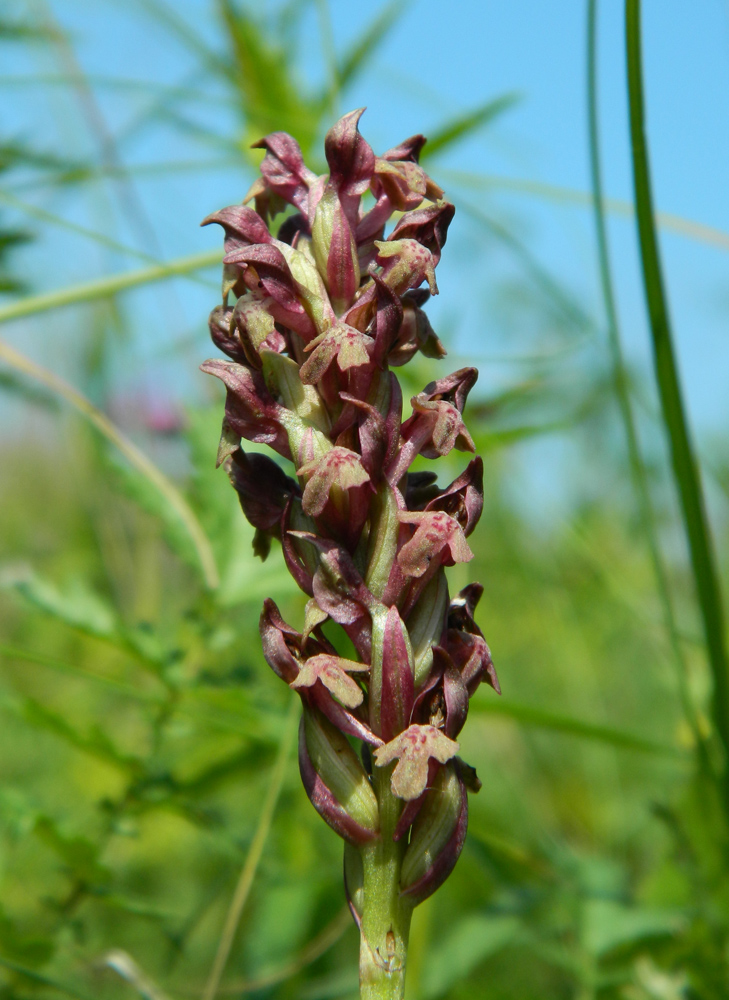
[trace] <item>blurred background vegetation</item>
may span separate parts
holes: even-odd
[[[355,37],[340,42],[326,4],[299,0],[254,9],[226,0],[200,5],[138,0],[118,25],[110,3],[108,45],[143,47],[150,76],[92,75],[84,69],[83,5],[31,1],[2,9],[0,94],[9,114],[0,134],[0,417],[0,996],[10,998],[212,998],[209,979],[217,956],[220,997],[355,1000],[358,940],[342,898],[340,842],[316,816],[301,788],[292,743],[297,719],[259,652],[257,621],[263,597],[274,596],[288,620],[300,623],[303,605],[275,550],[263,565],[252,556],[252,534],[223,475],[214,469],[222,399],[195,369],[208,354],[205,314],[217,299],[219,250],[215,235],[193,230],[202,215],[243,197],[260,157],[248,144],[271,130],[290,130],[317,167],[326,127],[372,86],[369,140],[385,149],[418,129],[429,130],[426,165],[457,206],[457,220],[439,276],[441,295],[433,320],[450,353],[443,365],[480,364],[483,376],[466,417],[487,468],[485,510],[473,544],[476,560],[451,572],[453,592],[474,578],[486,586],[478,618],[493,651],[504,696],[483,689],[474,700],[461,745],[485,786],[472,801],[468,841],[452,879],[415,913],[408,987],[411,1000],[587,998],[720,1000],[729,996],[728,822],[715,773],[712,678],[652,372],[624,358],[600,211],[571,248],[595,271],[589,291],[570,283],[570,264],[544,260],[518,198],[587,205],[600,189],[599,170],[581,191],[558,191],[526,181],[501,203],[471,153],[488,146],[521,97],[497,88],[464,96],[460,109],[400,125],[379,117],[375,103],[386,90],[379,53],[408,10],[397,2],[360,15]],[[720,432],[699,440],[720,574],[726,576],[729,449]],[[585,154],[597,165],[599,125],[587,26],[593,3],[581,8]],[[680,218],[661,221],[695,242],[726,246],[728,237]],[[423,358],[402,372],[406,398],[435,377],[434,362]],[[406,60],[411,90],[437,86],[428,67]],[[155,54],[175,68],[159,81]],[[163,149],[155,164],[131,155]]]

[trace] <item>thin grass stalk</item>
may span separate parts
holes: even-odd
[[[107,297],[132,288],[187,274],[219,263],[222,255],[216,250],[189,255],[161,264],[117,274],[20,299],[0,309],[0,324],[70,305],[86,303]]]
[[[218,990],[253,882],[264,850],[280,795],[298,724],[298,698],[294,695],[291,699],[283,730],[278,753],[257,827],[228,911],[217,951],[203,995],[203,1000],[215,1000]]]
[[[99,231],[75,223],[70,220],[41,208],[18,198],[6,191],[0,190],[0,200],[16,210],[40,221],[60,228],[94,242],[111,250],[155,266],[164,266],[164,262],[151,255],[120,242]],[[198,277],[195,273],[187,275],[187,279],[208,287],[217,287],[219,283]]]
[[[0,340],[0,359],[14,369],[44,385],[76,409],[105,437],[122,453],[125,457],[159,492],[170,509],[174,511],[185,530],[195,550],[200,566],[201,573],[208,589],[216,590],[219,585],[219,575],[210,541],[196,516],[180,492],[164,474],[103,412],[98,409],[82,394],[59,376],[29,359],[4,342]]]
[[[561,288],[559,284],[525,245],[497,220],[487,215],[476,206],[461,199],[458,206],[483,228],[487,230],[501,243],[506,246],[523,265],[526,272],[537,286],[562,314],[564,319],[573,329],[582,331],[594,329],[594,323],[590,316]]]
[[[117,172],[116,184],[120,208],[135,228],[139,236],[158,253],[159,241],[131,179],[127,176],[125,167],[118,152],[116,140],[109,129],[92,87],[78,59],[69,36],[59,24],[49,3],[45,0],[35,0],[33,7],[35,14],[44,26],[57,53],[58,61],[71,80],[71,85],[76,94],[82,116],[85,120],[89,132],[97,145],[102,163]]]
[[[547,183],[526,178],[516,178],[495,174],[480,174],[444,168],[440,168],[439,175],[444,179],[461,186],[489,190],[498,189],[560,204],[591,208],[593,204],[593,193],[569,187]],[[729,250],[729,234],[722,230],[672,213],[657,211],[655,217],[658,227],[676,234],[684,238],[709,245],[725,251]],[[632,218],[635,213],[633,203],[622,199],[603,197],[602,202],[605,211],[613,215]]]
[[[330,923],[294,956],[283,964],[262,973],[253,978],[236,982],[220,987],[217,992],[217,996],[232,996],[258,992],[291,978],[306,968],[332,948],[352,926],[351,913],[346,905]]]
[[[600,152],[597,59],[597,24],[598,0],[588,0],[587,37],[587,83],[590,168],[599,272],[613,373],[613,383],[625,434],[631,475],[636,496],[641,527],[646,539],[667,635],[675,664],[680,700],[697,748],[703,746],[704,742],[699,729],[696,710],[692,702],[687,680],[687,665],[681,646],[668,577],[661,552],[646,468],[642,457],[622,346],[608,243]]]
[[[670,320],[663,280],[654,216],[647,145],[645,131],[641,51],[641,0],[626,0],[626,47],[630,124],[637,226],[643,273],[643,279],[654,352],[654,367],[666,433],[669,439],[674,478],[680,499],[682,515],[699,603],[707,652],[713,683],[712,719],[724,754],[723,790],[725,801],[729,801],[729,677],[726,649],[724,617],[718,576],[701,483],[685,414],[679,377],[673,346]]]

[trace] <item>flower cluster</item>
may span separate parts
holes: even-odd
[[[479,788],[475,772],[456,757],[470,699],[482,680],[499,690],[489,651],[473,614],[483,588],[473,583],[450,601],[444,568],[473,558],[467,541],[482,511],[482,461],[476,456],[450,485],[441,488],[431,472],[409,471],[417,455],[434,460],[453,450],[475,451],[462,414],[478,372],[468,367],[433,382],[411,400],[412,414],[403,420],[401,388],[391,368],[405,364],[418,350],[431,359],[446,355],[422,307],[437,290],[436,271],[455,208],[417,162],[425,139],[417,135],[377,157],[357,129],[362,110],[344,115],[325,136],[328,175],[317,176],[305,166],[299,146],[288,133],[272,133],[258,144],[266,150],[259,176],[243,204],[224,208],[204,221],[221,225],[225,233],[223,301],[210,316],[211,339],[229,358],[208,361],[201,367],[224,382],[227,396],[219,454],[255,532],[254,549],[265,559],[273,537],[280,542],[287,567],[308,598],[302,631],[284,622],[274,601],[265,600],[260,626],[264,655],[272,670],[302,697],[303,708],[299,752],[302,781],[314,807],[347,844],[346,882],[353,914],[360,923],[367,889],[358,852],[385,837],[399,844],[399,894],[413,905],[431,894],[451,872],[466,837],[467,789]],[[357,659],[341,657],[321,628],[329,618],[343,628]],[[285,463],[241,448],[241,439],[270,446]],[[396,804],[383,821],[383,796]],[[398,218],[386,237],[386,227],[393,214]]]

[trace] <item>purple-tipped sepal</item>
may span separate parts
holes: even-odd
[[[291,458],[288,433],[285,427],[286,413],[284,408],[274,400],[268,391],[260,373],[242,365],[222,359],[210,359],[200,366],[202,371],[220,378],[227,390],[223,435],[236,435],[256,443],[267,444],[285,458]]]
[[[264,148],[267,152],[261,164],[261,183],[253,188],[246,199],[255,196],[257,202],[266,191],[295,206],[306,216],[308,212],[309,191],[316,181],[316,175],[305,166],[300,147],[294,138],[285,132],[274,132],[253,144],[253,148]],[[262,203],[268,207],[268,199],[262,199]]]
[[[500,695],[501,690],[489,647],[474,619],[475,608],[483,592],[482,584],[474,583],[465,588],[451,601],[448,613],[448,626],[445,644],[449,654],[458,668],[471,697],[482,681],[486,682]]]

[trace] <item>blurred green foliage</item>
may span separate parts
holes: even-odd
[[[357,935],[343,904],[340,845],[307,802],[289,744],[293,728],[287,700],[260,655],[257,620],[263,596],[274,595],[288,621],[301,622],[303,603],[275,550],[263,565],[252,555],[252,533],[213,461],[220,421],[220,404],[187,409],[183,425],[142,439],[173,475],[190,517],[171,512],[165,486],[122,457],[104,430],[64,407],[63,396],[3,355],[3,388],[25,398],[28,429],[0,439],[0,585],[0,768],[0,996],[13,1000],[201,997],[243,866],[253,878],[218,995],[307,1000],[356,997]],[[689,574],[677,558],[667,561],[684,679],[695,714],[687,719],[642,520],[633,496],[616,407],[616,372],[590,318],[500,222],[471,209],[485,239],[508,248],[520,268],[514,284],[495,290],[504,324],[533,324],[536,354],[507,392],[474,400],[468,423],[487,464],[485,512],[473,543],[476,560],[451,572],[453,591],[475,578],[486,584],[478,619],[491,645],[505,694],[480,691],[463,735],[464,756],[475,764],[485,787],[472,802],[468,842],[453,877],[414,917],[408,988],[412,1000],[569,998],[611,1000],[724,1000],[729,994],[728,822],[721,797],[696,744],[712,755],[708,675]],[[331,52],[327,88],[310,93],[297,82],[293,38],[301,4],[288,3],[263,22],[228,0],[219,0],[224,52],[212,51],[163,0],[144,0],[143,9],[199,56],[201,71],[217,75],[236,102],[241,125],[230,146],[239,154],[267,130],[290,130],[308,152],[319,141],[343,87],[362,69],[399,13],[389,5],[348,53]],[[516,503],[512,487],[526,448],[550,435],[570,444],[584,484],[598,465],[612,492],[575,488],[563,519],[534,518],[540,502]],[[125,320],[113,298],[79,330],[85,361],[78,378],[86,393],[98,397],[98,343]],[[433,144],[435,154],[507,109],[513,98],[505,95],[444,124]],[[662,501],[652,527],[661,543],[674,546],[673,507]],[[221,585],[210,587],[194,537],[199,527],[211,548]],[[421,361],[404,372],[406,397],[433,377],[432,361]],[[8,139],[0,150],[0,168],[34,159]],[[647,464],[647,486],[664,499],[665,471]],[[67,161],[42,162],[60,184],[70,182]],[[18,24],[6,31],[16,45],[39,41]],[[563,354],[548,355],[555,328],[565,334]],[[1,232],[2,265],[18,234]],[[269,796],[275,768],[284,768],[279,795]],[[178,102],[155,113],[185,119]],[[256,839],[264,848],[254,872],[250,852]]]

